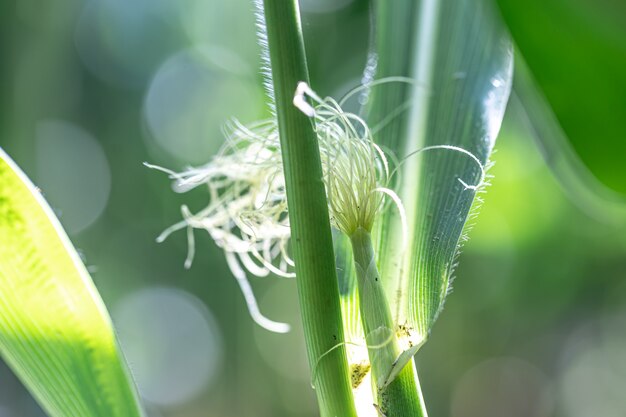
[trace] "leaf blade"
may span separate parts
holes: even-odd
[[[0,272],[0,353],[50,416],[142,416],[134,386],[120,352],[107,311],[88,273],[52,211],[36,188],[0,148]]]
[[[421,148],[442,145],[459,147],[474,154],[483,166],[487,163],[502,120],[512,81],[512,49],[504,30],[486,2],[424,0],[417,5],[414,17],[415,37],[407,42],[407,34],[392,36],[398,30],[391,28],[388,44],[396,44],[404,39],[403,47],[412,48],[414,64],[399,63],[394,67],[406,73],[378,73],[376,77],[407,76],[414,79],[414,89],[373,93],[375,106],[370,110],[368,120],[373,126],[393,110],[410,103],[409,111],[380,130],[376,141],[402,159]],[[402,246],[402,231],[398,215],[392,210],[387,210],[376,229],[380,267],[391,306],[395,306],[396,324],[408,325],[413,333],[413,346],[423,343],[436,319],[448,291],[455,258],[476,192],[460,183],[475,185],[482,175],[479,165],[465,153],[446,149],[433,149],[407,159],[399,167],[400,177],[394,185],[403,201],[409,222],[407,249]],[[412,4],[407,2],[404,6],[409,11]],[[387,98],[376,98],[387,93]]]
[[[560,142],[557,146],[569,145],[567,152],[577,155],[580,160],[572,164],[584,164],[583,168],[592,172],[604,185],[621,194],[626,194],[626,175],[623,169],[623,156],[626,152],[626,123],[626,108],[624,101],[626,86],[624,75],[626,71],[626,2],[572,1],[547,1],[533,0],[522,2],[507,0],[495,0],[497,5],[516,45],[517,49],[525,62],[524,78],[532,79],[532,86],[525,80],[515,86],[525,107],[532,113],[535,99],[528,95],[538,95],[534,91],[528,92],[523,90],[538,88],[541,101],[547,103],[554,114],[553,121],[549,121],[565,133],[566,142],[547,136],[542,142]],[[544,116],[540,114],[531,121],[539,130],[553,130],[550,126],[544,128]],[[561,175],[556,171],[557,178],[561,180]]]

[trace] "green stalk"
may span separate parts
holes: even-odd
[[[387,379],[400,352],[396,339],[396,331],[382,284],[376,265],[374,250],[370,233],[362,228],[358,228],[350,237],[352,245],[357,277],[360,301],[361,316],[368,347],[373,379],[376,383],[378,402],[380,411],[387,417],[427,417],[417,378],[414,374],[411,366],[406,366],[390,383]]]
[[[425,8],[425,1],[419,2],[415,0],[401,0],[389,1],[381,0],[375,2],[374,14],[375,20],[372,52],[378,56],[375,78],[395,76],[415,77],[415,67],[422,59],[415,56],[416,31],[423,30],[424,22],[418,19],[418,8]],[[408,128],[411,121],[410,111],[402,106],[411,102],[411,97],[414,91],[426,94],[420,77],[415,87],[400,83],[392,83],[372,90],[368,106],[366,110],[368,123],[374,127],[383,127],[376,133],[376,142],[386,147],[404,154],[418,148],[418,144],[407,145]],[[413,404],[419,404],[419,411],[416,416],[427,416],[426,410],[417,374],[414,370],[414,360],[401,371],[396,380],[401,389],[393,387],[393,382],[388,389],[391,397],[402,396],[402,388],[408,389],[411,384],[414,388]],[[392,215],[377,223],[374,233],[378,238],[377,250],[393,251],[393,244],[384,244],[393,241],[393,235],[398,235],[399,231],[394,229],[395,220]],[[380,265],[381,270],[395,270],[391,266],[400,260],[392,256],[381,256]],[[390,416],[405,414],[396,414],[390,409]],[[405,109],[402,113],[395,113],[400,109]],[[393,118],[389,119],[389,114],[395,114]]]
[[[332,239],[317,138],[310,120],[291,103],[298,83],[302,81],[309,82],[297,0],[264,0],[263,2],[276,107],[276,113],[280,135],[292,238],[292,247],[296,271],[298,292],[310,367],[322,417],[347,417],[356,416],[345,351],[343,329]]]

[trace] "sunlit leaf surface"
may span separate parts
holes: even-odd
[[[475,186],[481,183],[481,166],[486,166],[500,128],[511,86],[513,60],[510,42],[486,2],[461,0],[449,1],[425,0],[417,3],[404,1],[379,5],[378,16],[396,15],[385,22],[397,22],[380,31],[376,41],[379,66],[374,72],[374,78],[401,76],[413,78],[413,83],[387,83],[371,88],[368,122],[378,130],[377,141],[400,161],[395,184],[407,212],[408,229],[404,232],[397,211],[391,205],[377,227],[379,265],[396,324],[406,332],[406,353],[414,353],[427,337],[448,293],[457,255],[472,207],[477,202]],[[417,150],[438,145],[454,146],[461,149],[432,149],[414,155]],[[414,53],[392,56],[400,49]],[[400,361],[409,361],[412,354],[403,355]]]
[[[142,415],[133,383],[120,352],[107,311],[89,275],[65,233],[40,193],[5,153],[0,149],[0,353],[48,414],[54,417],[133,417]]]

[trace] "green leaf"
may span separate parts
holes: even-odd
[[[396,325],[402,326],[406,334],[408,353],[399,359],[407,362],[426,339],[449,291],[451,278],[467,221],[476,203],[476,190],[466,186],[478,185],[481,180],[481,165],[486,166],[502,121],[512,82],[512,48],[503,28],[487,2],[463,0],[446,1],[425,0],[419,1],[379,2],[377,12],[379,28],[376,40],[379,65],[374,78],[401,76],[413,78],[412,84],[384,83],[372,88],[367,122],[377,130],[376,141],[401,160],[395,184],[406,210],[408,229],[404,231],[397,211],[391,205],[376,228],[378,262]],[[468,152],[450,149],[433,149],[414,155],[418,149],[440,145],[455,146]],[[393,54],[397,50],[412,51],[412,54]]]
[[[38,190],[10,158],[0,148],[0,354],[51,417],[133,417],[142,415],[134,385],[120,351],[108,313],[89,275],[64,231]]]
[[[518,58],[516,62],[515,89],[517,94],[511,104],[516,105],[521,114],[525,113],[529,121],[528,126],[530,134],[536,142],[545,160],[552,172],[558,180],[563,190],[573,203],[587,215],[602,223],[609,223],[617,226],[626,224],[626,195],[613,190],[604,184],[593,174],[576,153],[545,97],[537,86],[523,60]],[[616,175],[620,175],[623,170],[615,169]]]
[[[550,148],[555,146],[573,148],[586,167],[607,186],[626,195],[626,172],[623,168],[626,151],[626,103],[626,1],[566,0],[496,0],[521,56],[527,65],[527,72],[522,80],[517,79],[515,88],[529,113],[535,128],[539,129],[540,139]],[[552,111],[555,117],[554,124],[561,128],[567,141],[553,138],[554,128],[545,126],[545,121],[535,108],[534,92],[535,84],[547,105],[542,106],[543,113]]]
[[[263,0],[264,20],[267,27],[267,37],[261,36],[262,44],[266,42],[269,49],[269,60],[279,131],[291,230],[291,242],[296,272],[299,297],[309,363],[322,416],[356,416],[346,358],[339,292],[328,209],[322,174],[322,169],[317,137],[307,116],[293,105],[293,97],[299,82],[308,82],[308,73],[302,36],[299,7],[296,0],[281,1],[273,0]]]

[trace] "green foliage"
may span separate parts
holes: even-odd
[[[528,67],[529,75],[543,94],[570,143],[587,167],[605,184],[618,191],[626,193],[626,174],[623,169],[626,152],[626,106],[624,102],[626,95],[626,30],[626,3],[620,2],[581,0],[577,1],[555,0],[550,1],[534,0],[523,1],[509,0],[496,0],[501,12],[519,51]],[[531,98],[526,98],[528,88],[535,88],[524,81],[516,87],[527,110],[533,113],[535,105]],[[554,132],[547,131],[543,140],[547,142],[554,141]],[[534,124],[544,125],[544,120],[533,120]]]
[[[373,129],[379,129],[376,139],[381,146],[393,152],[401,161],[397,174],[396,187],[407,211],[408,229],[404,232],[398,213],[392,207],[386,211],[376,230],[378,262],[396,324],[405,326],[412,335],[411,348],[400,360],[400,365],[407,362],[427,337],[449,291],[451,278],[467,221],[477,200],[475,186],[482,187],[483,173],[481,168],[487,165],[501,124],[510,91],[512,72],[512,50],[504,30],[497,22],[488,3],[460,0],[444,2],[426,0],[418,4],[411,2],[380,2],[377,11],[378,21],[377,52],[381,63],[374,77],[404,76],[412,78],[413,89],[403,85],[387,88],[386,84],[372,88],[368,120]],[[431,149],[415,154],[417,150],[441,145],[461,148]],[[395,52],[399,49],[413,51],[410,57]],[[400,116],[390,120],[388,115],[399,112]]]
[[[0,353],[51,417],[130,417],[142,415],[134,385],[119,349],[109,316],[95,287],[68,238],[40,193],[4,152],[0,151]]]
[[[186,237],[174,236],[167,246],[155,246],[153,239],[179,212],[183,202],[193,209],[206,205],[206,192],[199,191],[182,200],[165,192],[164,179],[142,168],[138,162],[148,159],[173,168],[207,161],[211,151],[219,148],[222,116],[201,118],[217,109],[245,121],[262,116],[253,20],[249,0],[221,2],[194,0],[187,2],[144,2],[68,1],[28,8],[28,2],[2,2],[0,79],[7,90],[0,101],[1,144],[39,184],[50,183],[42,191],[55,207],[80,206],[82,198],[55,193],[65,185],[59,173],[79,178],[90,174],[89,164],[77,167],[61,155],[68,150],[59,146],[56,159],[40,150],[49,138],[38,130],[39,122],[52,116],[87,130],[106,154],[114,185],[103,216],[75,238],[90,259],[97,263],[110,299],[157,285],[194,293],[220,323],[216,343],[226,343],[230,360],[217,384],[206,385],[204,393],[172,409],[170,404],[154,407],[171,416],[198,415],[226,410],[239,415],[272,415],[315,414],[317,409],[306,370],[294,282],[251,278],[261,309],[276,317],[290,317],[295,333],[278,336],[254,327],[220,252],[198,232],[196,264],[189,272],[182,269]],[[624,134],[610,134],[624,118],[623,94],[624,70],[615,53],[625,46],[624,1],[558,0],[520,2],[497,0],[522,55],[516,53],[516,83],[524,81],[520,55],[529,63],[528,80],[540,82],[540,92],[550,99],[538,105],[518,83],[515,88],[542,139],[541,160],[515,96],[498,141],[494,179],[476,229],[463,254],[453,293],[430,341],[417,358],[432,415],[497,416],[516,415],[522,402],[527,415],[563,415],[618,414],[626,408],[623,397],[612,395],[626,387],[626,381],[617,364],[624,349],[626,234],[622,228],[606,225],[607,199],[599,198],[597,182],[571,184],[582,171],[571,164],[569,140],[586,164],[606,183],[618,189],[624,186]],[[370,5],[377,5],[377,76],[412,74],[417,6],[436,3],[422,0],[382,0],[374,1],[301,1],[312,86],[321,94],[340,94],[357,79],[364,61]],[[0,413],[26,417],[41,414],[7,369],[1,369]],[[375,106],[388,107],[384,118],[400,103],[407,103],[413,93],[405,84],[387,84],[372,89],[370,121],[376,124]],[[179,382],[161,373],[161,350],[142,343],[136,353],[146,357],[138,366],[160,387]],[[549,164],[579,192],[572,199],[589,207],[601,222],[589,218],[568,200],[545,166]],[[170,141],[164,142],[146,115],[150,106],[160,110]],[[378,136],[394,149],[393,139],[406,140],[402,129],[393,134],[383,127]],[[337,267],[341,271],[354,271],[351,251]],[[624,220],[624,204],[616,199],[611,211]],[[339,282],[346,295],[357,278],[348,272],[350,280]],[[610,377],[612,390],[597,383],[598,376]],[[136,337],[142,329],[139,321],[126,326]],[[187,353],[195,340],[175,341]],[[358,300],[342,316],[358,315]],[[152,323],[166,337],[172,336],[162,323]],[[387,125],[390,130],[407,125],[399,119]],[[76,157],[89,162],[89,153],[74,153]],[[391,239],[402,240],[397,230],[389,230]],[[417,186],[415,175],[401,179]],[[427,96],[438,92],[422,85]],[[584,115],[563,117],[565,111]],[[448,31],[461,30],[451,22]],[[397,99],[391,90],[406,94]],[[581,388],[593,395],[579,396]]]
[[[292,104],[294,93],[299,82],[308,80],[308,76],[297,1],[291,0],[284,2],[265,0],[264,7],[277,119],[279,128],[290,221],[293,255],[296,266],[297,283],[310,367],[314,376],[314,383],[322,416],[356,416],[346,360],[338,287],[327,203],[322,175],[322,170],[317,138],[309,119]]]

